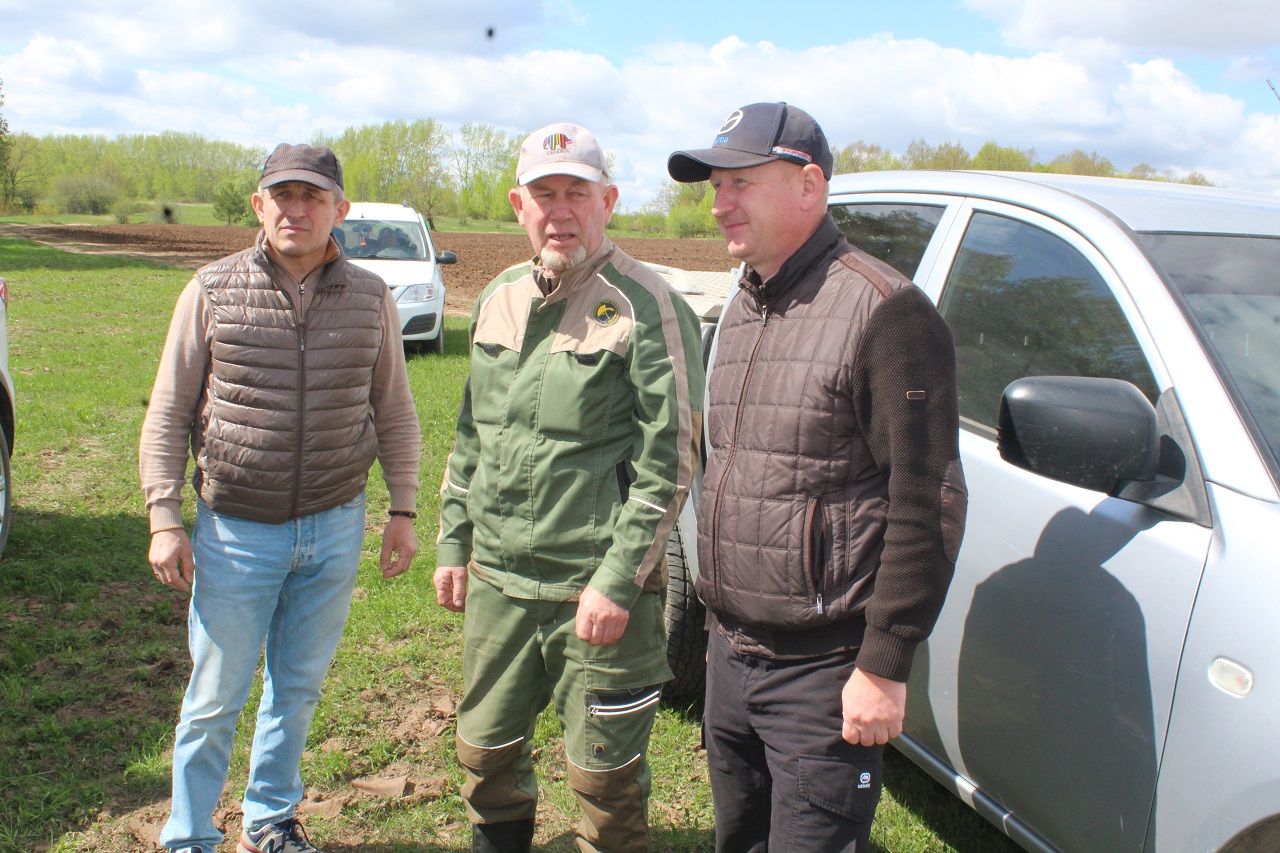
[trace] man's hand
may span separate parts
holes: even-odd
[[[867,746],[884,744],[901,734],[905,712],[907,685],[855,669],[842,690],[843,725],[842,736],[847,743]]]
[[[465,598],[467,583],[467,573],[465,567],[457,566],[438,566],[432,579],[437,592],[437,600],[440,605],[453,612],[463,612],[465,608]]]
[[[158,531],[152,534],[148,558],[156,578],[165,585],[184,592],[190,592],[193,577],[194,563],[191,543],[185,530],[180,527]]]
[[[617,642],[623,636],[629,617],[629,611],[616,604],[602,594],[588,587],[583,592],[579,600],[575,625],[577,637],[593,645],[610,645]]]
[[[412,519],[405,516],[391,516],[383,532],[380,566],[384,578],[391,578],[403,573],[409,568],[417,549],[417,542]]]

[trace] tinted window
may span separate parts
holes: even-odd
[[[427,249],[428,243],[420,225],[415,221],[402,221],[359,219],[348,219],[334,229],[333,234],[345,256],[358,258],[400,259],[423,260],[428,258]]]
[[[1113,377],[1133,382],[1154,404],[1157,387],[1132,331],[1106,283],[1085,257],[1063,240],[1041,229],[1013,219],[977,212],[969,226],[944,291],[940,309],[954,333],[957,356],[961,415],[968,420],[994,429],[1001,395],[1008,383],[1023,376],[1048,375]]]
[[[908,278],[913,278],[923,255],[943,212],[943,208],[939,206],[896,204],[849,204],[832,206],[831,213],[837,225],[852,244],[891,266]]]
[[[1271,456],[1273,467],[1280,467],[1280,275],[1280,239],[1264,237],[1181,234],[1143,234],[1141,240],[1181,296],[1204,346],[1212,353],[1239,407],[1249,418]]]

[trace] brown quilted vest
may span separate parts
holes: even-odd
[[[746,284],[720,320],[707,412],[710,453],[700,506],[698,592],[723,622],[782,632],[823,628],[861,613],[869,597],[882,550],[888,502],[888,484],[864,438],[850,390],[851,369],[861,333],[873,311],[893,293],[911,283],[875,259],[853,250],[829,221],[769,284],[783,289],[768,294],[754,293]],[[846,631],[843,645],[856,645],[858,637]]]
[[[217,512],[274,524],[329,509],[354,498],[363,490],[378,447],[369,400],[372,370],[383,342],[382,303],[386,288],[382,279],[339,258],[321,272],[303,324],[299,323],[289,297],[273,283],[263,242],[257,246],[203,267],[196,273],[207,293],[211,309],[211,362],[193,451],[197,464],[194,485],[201,498]]]

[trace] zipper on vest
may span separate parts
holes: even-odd
[[[306,342],[305,321],[300,318],[297,322],[298,345],[297,426],[295,446],[295,474],[293,488],[293,496],[291,517],[297,517],[299,508],[301,488],[304,417],[306,378],[305,369],[305,348]]]
[[[803,568],[813,585],[815,605],[819,616],[825,612],[822,590],[822,577],[825,564],[823,558],[826,539],[825,524],[821,499],[817,497],[808,498],[805,516],[804,531]]]
[[[718,546],[719,540],[718,529],[721,512],[720,507],[724,492],[724,487],[736,456],[745,397],[756,362],[756,358],[762,343],[767,321],[767,308],[762,313],[762,325],[748,361],[747,370],[740,390],[729,454],[725,464],[718,484],[712,518],[711,544],[712,552],[711,566],[715,572],[715,583],[717,591],[717,598],[722,598],[722,580],[723,574],[718,567]]]

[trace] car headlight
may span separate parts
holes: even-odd
[[[429,301],[435,298],[436,293],[434,285],[429,284],[415,284],[402,288],[397,295],[397,302],[422,302]]]

